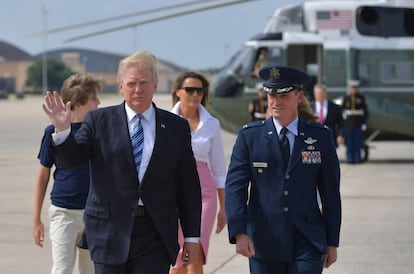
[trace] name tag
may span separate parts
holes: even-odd
[[[320,164],[321,162],[321,155],[320,151],[302,151],[301,153],[302,159],[302,163],[305,164]]]
[[[265,162],[253,162],[253,167],[260,168],[267,168],[268,166],[269,165]]]

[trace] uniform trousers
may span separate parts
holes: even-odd
[[[323,257],[319,250],[318,250],[299,232],[295,228],[294,237],[294,249],[293,260],[290,262],[282,262],[278,261],[257,259],[253,257],[249,259],[250,273],[253,274],[318,274],[322,273],[323,265]]]
[[[161,238],[155,226],[149,217],[146,213],[141,216],[136,217],[132,234],[129,253],[126,263],[122,265],[112,265],[97,263],[95,261],[95,274],[168,274],[171,265],[169,256],[166,247]]]
[[[78,248],[77,245],[82,235],[84,229],[83,214],[83,210],[62,208],[52,205],[49,207],[50,229],[49,235],[51,240],[52,254],[52,258],[53,264],[51,274],[72,274],[76,259],[78,257],[79,274],[93,274],[94,270],[93,263],[90,258],[89,251],[85,249]]]
[[[363,134],[361,128],[346,128],[345,130],[346,148],[347,162],[350,163],[360,163],[361,161],[361,151],[363,140]]]

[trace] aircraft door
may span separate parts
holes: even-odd
[[[314,85],[319,82],[323,82],[323,50],[322,45],[317,45],[313,44],[311,45],[289,45],[287,51],[287,60],[286,65],[292,67],[296,68],[305,72],[310,76],[312,80],[310,84],[305,87],[307,94],[312,101],[313,99],[313,94],[312,90]]]

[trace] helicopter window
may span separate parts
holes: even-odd
[[[269,50],[268,59],[268,64],[271,65],[279,65],[283,64],[282,57],[282,50],[278,47],[269,47],[268,52]]]
[[[242,50],[238,50],[225,64],[222,68],[224,71],[224,69],[228,69],[232,66],[234,62],[236,62],[238,56],[240,55],[241,51]]]
[[[264,33],[277,33],[282,32],[288,30],[293,30],[300,31],[304,29],[303,24],[304,19],[303,18],[303,5],[297,5],[292,7],[279,10],[279,12],[274,15],[266,27]]]
[[[360,63],[358,66],[358,77],[362,84],[368,84],[370,80],[370,73],[371,69],[370,64],[366,63]]]
[[[325,54],[325,65],[324,69],[325,75],[323,80],[327,86],[339,86],[346,85],[346,81],[345,81],[347,73],[346,66],[342,65],[346,63],[346,55],[344,51],[338,50],[327,50]]]
[[[397,37],[414,36],[414,9],[406,8],[384,7],[366,6],[362,6],[357,9],[356,25],[358,30],[362,35],[384,37]]]
[[[253,67],[252,68],[252,77],[258,79],[259,77],[258,71],[262,68],[269,65],[281,65],[282,63],[281,49],[278,47],[260,47],[257,51],[256,56]]]
[[[248,75],[250,74],[251,66],[252,59],[254,58],[254,52],[255,52],[254,48],[250,47],[247,47],[242,53],[238,61],[237,68],[235,69],[236,73],[240,74],[241,75]]]
[[[410,62],[387,62],[382,64],[382,81],[388,83],[408,83],[406,82],[413,83],[414,81],[414,63]]]
[[[257,78],[261,77],[259,75],[259,73],[260,69],[268,65],[268,48],[266,47],[262,47],[258,49],[257,58],[256,56],[255,61],[252,70],[252,77]]]
[[[250,47],[246,47],[238,51],[222,69],[231,70],[237,74],[247,75],[249,74],[248,70],[250,69],[250,63],[253,58],[254,50],[254,48]]]

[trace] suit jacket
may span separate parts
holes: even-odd
[[[155,141],[151,158],[141,183],[138,182],[138,176],[135,166],[124,104],[94,110],[88,113],[82,126],[75,136],[71,134],[64,143],[55,147],[55,152],[64,165],[68,167],[74,167],[90,159],[91,171],[91,181],[90,190],[84,213],[86,239],[93,261],[100,263],[118,265],[126,262],[130,245],[132,231],[135,219],[134,212],[140,197],[143,201],[147,213],[155,225],[168,251],[171,262],[175,262],[179,250],[178,239],[178,217],[179,217],[185,237],[199,237],[200,233],[201,197],[200,185],[192,150],[190,130],[187,122],[178,116],[155,107],[156,123],[156,132]]]
[[[328,99],[327,113],[324,122],[324,124],[333,130],[333,136],[335,145],[337,146],[337,138],[340,134],[342,137],[343,133],[344,122],[342,114],[342,110],[341,106],[340,106],[329,100]],[[315,113],[316,113],[316,108],[315,103],[312,103],[312,108]]]
[[[255,249],[255,258],[282,261],[292,261],[293,249],[294,229],[299,230],[321,253],[325,253],[327,245],[338,247],[341,218],[341,205],[339,188],[340,174],[339,164],[330,129],[314,122],[308,122],[300,118],[298,125],[298,135],[295,140],[288,167],[284,169],[283,158],[278,137],[272,118],[265,121],[254,122],[240,129],[233,150],[226,180],[226,193],[225,198],[229,237],[230,243],[235,243],[235,235],[241,233],[247,234],[253,242]],[[317,190],[319,190],[322,202],[323,213],[321,213],[317,199]]]

